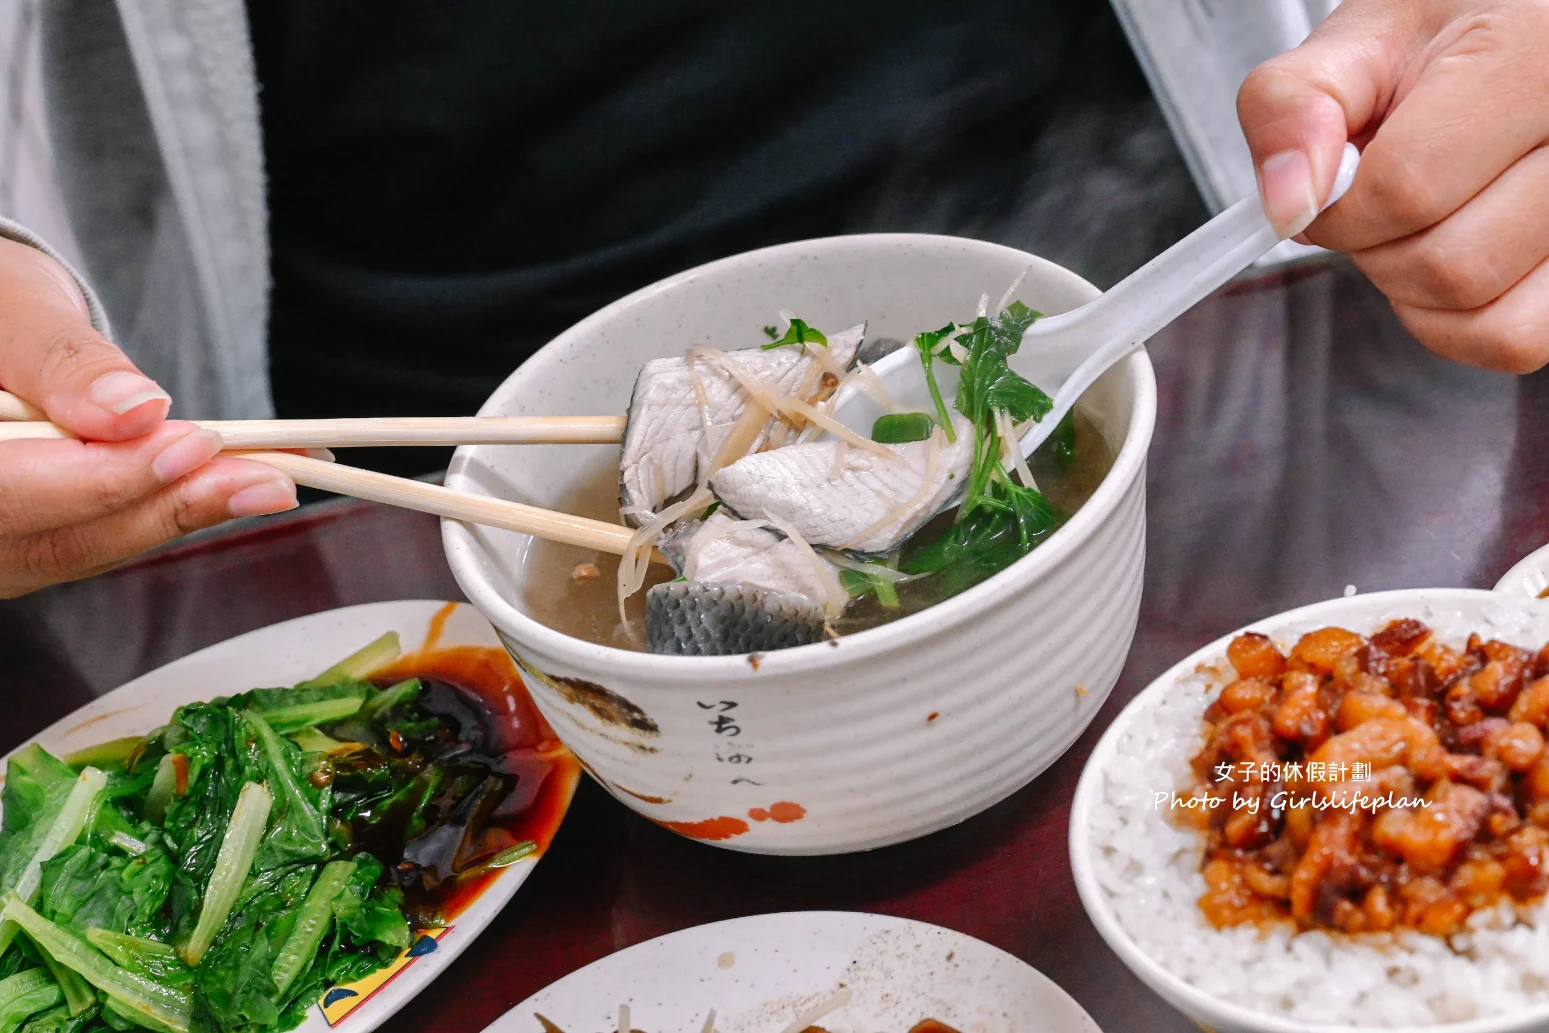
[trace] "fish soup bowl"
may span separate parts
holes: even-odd
[[[1084,506],[1032,553],[975,587],[902,619],[841,638],[756,654],[698,657],[656,655],[599,644],[561,633],[536,618],[532,604],[547,588],[533,579],[533,538],[447,520],[442,531],[451,569],[471,601],[489,618],[525,675],[540,711],[591,774],[621,802],[670,830],[735,850],[777,854],[837,854],[909,840],[967,819],[1027,784],[1066,751],[1096,714],[1124,664],[1138,615],[1143,569],[1145,459],[1155,420],[1155,383],[1149,359],[1139,350],[1096,382],[1083,409],[1115,457],[1111,469]],[[906,340],[923,330],[972,318],[982,293],[997,297],[1021,275],[1017,298],[1051,315],[1078,306],[1100,293],[1075,274],[1021,251],[978,241],[931,235],[864,235],[805,241],[742,254],[684,272],[627,296],[562,333],[514,372],[479,412],[484,416],[624,414],[641,365],[700,344],[743,349],[766,340],[759,331],[785,309],[825,331],[867,322],[866,338]],[[618,469],[618,445],[464,446],[456,454],[445,482],[453,488],[551,508],[566,508],[583,485]]]

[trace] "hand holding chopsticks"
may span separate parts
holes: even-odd
[[[201,427],[218,432],[229,450],[328,448],[381,446],[441,446],[471,444],[609,444],[621,441],[626,418],[610,416],[588,417],[408,417],[343,419],[195,421]],[[16,396],[0,391],[0,420],[21,422],[0,423],[0,439],[70,437],[65,431],[50,423],[37,410]]]
[[[614,443],[622,438],[623,417],[554,417],[476,418],[401,418],[283,421],[217,421],[198,424],[220,434],[227,451],[278,469],[302,485],[439,516],[508,530],[621,555],[633,534],[627,527],[337,464],[290,453],[252,449],[346,447],[372,445],[434,445],[488,443]],[[26,438],[59,438],[72,436],[40,417],[38,411],[17,397],[0,391],[0,422],[0,440]]]

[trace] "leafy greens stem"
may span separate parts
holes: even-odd
[[[15,1030],[32,1014],[58,1005],[63,998],[60,989],[43,968],[33,968],[15,974],[0,981],[0,1029]]]
[[[88,766],[78,777],[63,806],[39,844],[13,891],[24,902],[31,903],[40,888],[42,866],[62,850],[75,842],[107,781],[106,774]]]
[[[355,871],[355,863],[347,861],[334,861],[325,865],[308,894],[290,934],[276,957],[272,970],[277,995],[283,997],[297,977],[312,960],[333,918],[333,902]]]
[[[219,849],[196,927],[180,952],[188,965],[196,968],[228,918],[251,868],[261,842],[273,798],[262,784],[247,781],[242,787]]]
[[[357,716],[362,720],[369,721],[374,720],[391,708],[399,704],[415,698],[421,690],[421,684],[418,678],[410,678],[383,689],[365,701],[361,706]]]
[[[385,665],[401,655],[401,645],[397,632],[388,632],[362,648],[298,687],[321,687],[345,681],[363,679],[373,671]]]
[[[60,810],[51,823],[11,892],[25,903],[34,902],[40,888],[42,866],[62,850],[75,842],[107,784],[106,774],[94,768],[88,767],[80,773]],[[9,921],[0,921],[0,955],[7,950],[17,931],[16,923]]]
[[[136,1015],[158,1023],[178,1033],[189,1033],[192,1014],[192,1003],[190,995],[114,965],[108,958],[83,942],[72,933],[44,918],[13,895],[0,913],[6,920],[14,922],[59,962],[77,972],[90,984],[108,995]]]
[[[79,974],[58,961],[46,950],[39,948],[38,952],[49,972],[63,994],[68,1013],[72,1018],[80,1015],[97,1005],[97,999],[93,990]]]

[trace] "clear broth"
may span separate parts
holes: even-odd
[[[527,554],[524,571],[524,602],[532,618],[562,633],[598,644],[637,651],[644,649],[645,588],[674,579],[675,574],[667,565],[652,564],[644,588],[627,601],[628,622],[620,622],[616,584],[619,557],[571,545],[535,540]],[[1069,469],[1063,471],[1048,442],[1030,457],[1029,467],[1041,492],[1058,511],[1071,516],[1088,501],[1112,466],[1115,453],[1089,416],[1079,406],[1074,413],[1076,448]],[[845,635],[901,618],[929,607],[941,599],[930,577],[899,584],[899,608],[883,609],[872,595],[853,602],[834,626]],[[618,472],[615,460],[592,471],[559,508],[564,511],[609,522],[618,522]],[[955,509],[939,516],[915,534],[935,535],[952,520]],[[588,567],[596,567],[596,577],[576,576]]]

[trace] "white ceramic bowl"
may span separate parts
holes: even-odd
[[[686,929],[619,951],[563,978],[518,1005],[487,1028],[486,1033],[541,1033],[540,1013],[567,1033],[618,1028],[619,1005],[629,1006],[631,1028],[657,1032],[703,1030],[709,1009],[714,1009],[717,1033],[779,1033],[798,1015],[846,987],[852,996],[845,1006],[817,1020],[818,1025],[835,1033],[903,1033],[923,1018],[932,1017],[966,1033],[1101,1033],[1081,1007],[1054,983],[1016,957],[964,934],[912,920],[853,912],[792,912],[735,919]]]
[[[1442,1024],[1379,1027],[1305,1021],[1233,1004],[1183,979],[1140,945],[1115,906],[1133,894],[1150,893],[1145,915],[1156,924],[1143,935],[1203,925],[1193,896],[1161,899],[1152,873],[1121,875],[1109,852],[1094,843],[1094,828],[1115,823],[1117,794],[1164,792],[1181,788],[1182,771],[1165,767],[1155,756],[1176,747],[1146,732],[1165,726],[1160,711],[1168,699],[1179,700],[1203,669],[1224,668],[1226,646],[1239,632],[1232,632],[1181,661],[1141,692],[1109,727],[1085,767],[1073,802],[1069,838],[1073,873],[1082,902],[1101,935],[1123,962],[1156,993],[1200,1024],[1222,1033],[1343,1033],[1372,1028],[1418,1033],[1520,1033],[1549,1030],[1549,999],[1513,1013]],[[1331,600],[1273,616],[1242,629],[1265,633],[1286,648],[1307,631],[1334,625],[1369,635],[1393,618],[1414,617],[1427,623],[1452,646],[1460,647],[1470,631],[1535,648],[1549,640],[1549,606],[1491,591],[1460,589],[1396,590]],[[1127,825],[1131,832],[1164,842],[1179,835],[1157,827],[1148,816],[1145,825]],[[1332,994],[1334,990],[1320,986],[1316,992]],[[1129,922],[1140,921],[1135,908]]]
[[[1506,594],[1534,600],[1542,600],[1544,592],[1549,591],[1549,544],[1529,554],[1512,567],[1495,585],[1495,590]],[[1542,604],[1549,608],[1549,600],[1543,600]]]
[[[591,644],[556,632],[528,616],[523,601],[524,562],[531,538],[447,521],[442,532],[452,571],[472,602],[489,618],[525,671],[535,700],[560,737],[621,802],[679,832],[740,850],[788,854],[840,853],[907,840],[966,819],[1023,786],[1056,759],[1091,721],[1120,673],[1137,620],[1143,568],[1145,457],[1155,418],[1155,385],[1149,359],[1139,352],[1109,372],[1087,395],[1088,408],[1117,454],[1112,471],[1090,501],[1051,540],[998,576],[925,612],[842,640],[771,652],[754,665],[744,656],[693,658],[649,655]],[[982,292],[996,296],[1026,269],[1019,298],[1049,313],[1064,312],[1098,293],[1072,273],[1025,253],[975,240],[923,235],[876,235],[821,239],[751,252],[685,272],[624,298],[569,329],[522,365],[481,408],[481,416],[624,413],[640,365],[700,341],[730,348],[754,345],[780,309],[793,310],[820,328],[868,322],[868,335],[899,338],[973,314]],[[447,485],[549,507],[559,506],[587,473],[616,460],[617,446],[464,447],[456,453]],[[738,735],[718,732],[712,719],[724,713],[735,719]]]
[[[405,654],[417,651],[433,636],[435,646],[499,648],[500,644],[488,623],[470,605],[416,600],[366,604],[317,613],[256,630],[211,646],[156,669],[92,701],[17,747],[37,743],[58,756],[121,737],[142,734],[165,723],[177,706],[263,686],[293,684],[319,673],[387,632],[397,632]],[[295,1033],[327,1033],[333,1027],[345,1033],[369,1033],[402,1007],[456,959],[510,900],[540,859],[536,856],[505,868],[438,937],[432,950],[395,962],[396,972],[379,987],[373,978],[356,993],[333,994],[328,1017],[319,1006],[311,1008]],[[575,785],[575,768],[570,766],[564,776],[564,808]]]

